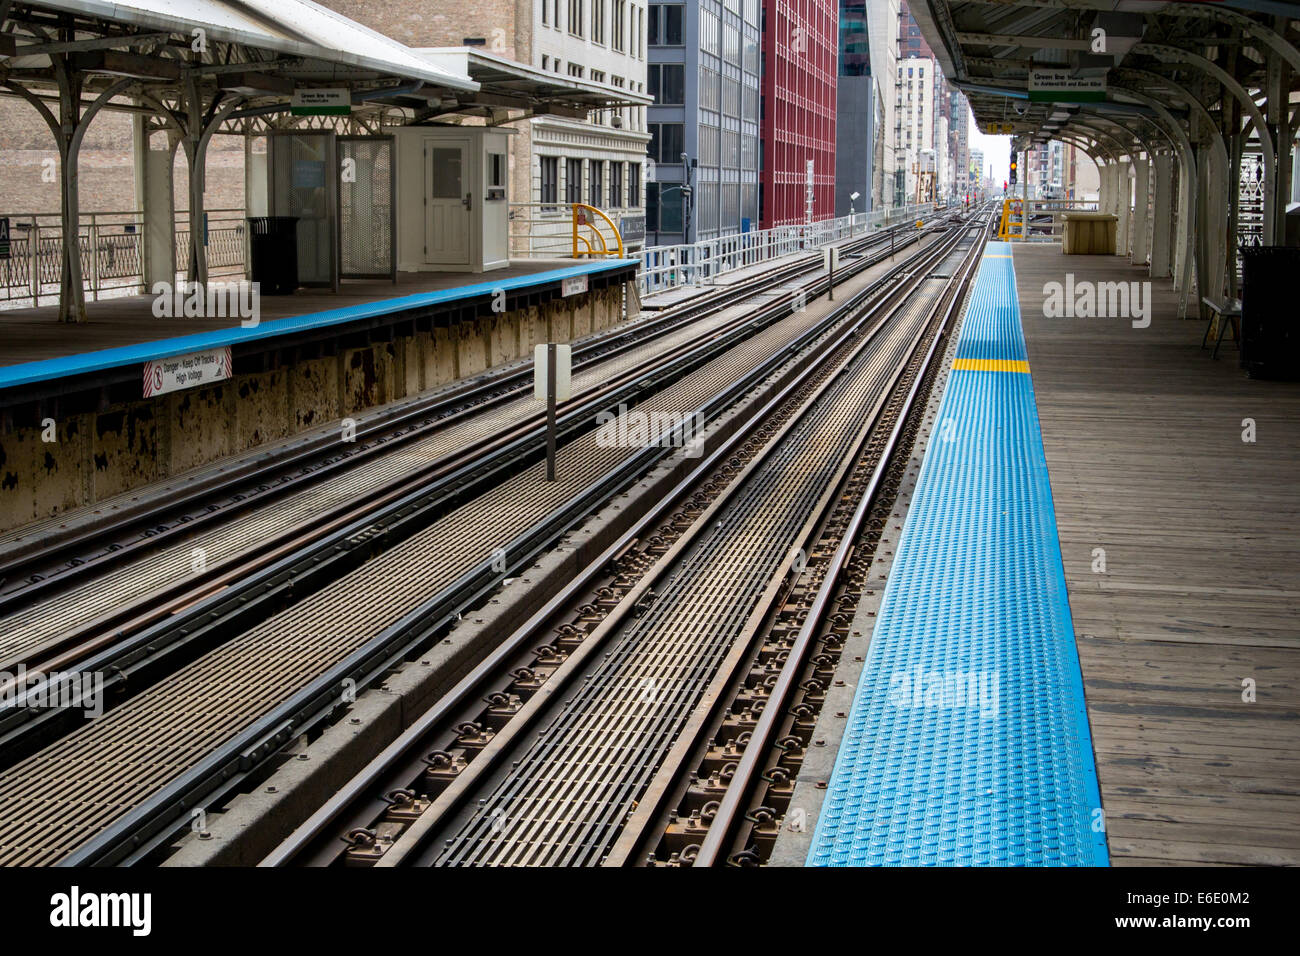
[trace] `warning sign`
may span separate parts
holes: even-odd
[[[230,346],[219,349],[185,354],[147,362],[143,365],[143,394],[146,398],[187,388],[195,387],[231,378],[232,359]]]

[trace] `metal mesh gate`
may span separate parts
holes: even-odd
[[[1264,218],[1266,212],[1264,202],[1264,165],[1262,152],[1248,149],[1241,154],[1240,163],[1236,265],[1238,283],[1243,279],[1243,262],[1241,248],[1263,245],[1264,237]]]
[[[393,174],[393,136],[342,136],[337,139],[339,157],[340,273],[343,278],[396,278],[395,234],[392,226],[395,203],[395,180]]]

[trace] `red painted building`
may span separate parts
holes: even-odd
[[[807,162],[813,162],[813,221],[834,217],[838,0],[764,0],[761,140],[763,163],[761,177],[761,224],[763,228],[804,223],[807,217]]]

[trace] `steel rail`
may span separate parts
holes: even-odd
[[[247,604],[247,594],[261,583],[258,572],[271,572],[296,559],[297,550],[315,543],[320,552],[367,521],[382,522],[391,509],[408,503],[410,495],[442,494],[441,507],[450,508],[503,477],[506,458],[513,469],[522,469],[540,454],[541,414],[537,412],[508,431],[461,447],[458,452],[373,492],[359,517],[354,503],[345,503],[261,547],[253,557],[241,552],[224,562],[222,571],[199,578],[188,577],[152,592],[142,600],[111,609],[86,625],[63,633],[57,641],[40,644],[41,658],[20,660],[30,671],[52,672],[74,663],[106,669],[106,690],[118,685],[128,665],[137,681],[146,675],[135,650],[143,641],[153,646],[151,657],[174,641],[155,638],[151,628],[164,624],[170,631],[184,630],[209,601]],[[792,293],[764,305],[757,315],[742,316],[713,332],[706,342],[686,343],[668,353],[652,357],[567,404],[561,420],[561,439],[567,439],[590,423],[591,415],[668,385],[753,332],[786,316]],[[76,714],[69,710],[56,714],[27,707],[0,718],[0,761],[13,758],[16,737],[10,728],[33,722],[71,724]],[[855,262],[852,274],[885,260],[884,255]],[[115,657],[84,660],[88,654],[117,647],[122,650]],[[299,575],[294,591],[300,598],[310,583]],[[43,691],[31,686],[26,695],[34,697]],[[133,635],[141,635],[141,640],[124,643]],[[665,372],[664,363],[680,362]],[[837,281],[850,276],[848,268]]]
[[[749,430],[738,430],[652,510],[571,580],[567,586],[524,623],[391,744],[345,784],[326,804],[293,832],[261,864],[275,866],[295,864],[324,865],[335,861],[344,850],[331,837],[363,826],[376,815],[366,804],[366,795],[396,789],[417,776],[424,762],[419,755],[428,750],[426,738],[440,727],[455,721],[455,715],[483,695],[523,649],[535,641],[543,626],[600,577],[608,562],[629,548],[647,529],[656,525],[687,494],[752,435]],[[774,411],[791,398],[811,373],[811,368],[773,397],[751,420],[758,422],[770,421]],[[850,329],[843,331],[840,344],[856,333],[868,317],[864,316]],[[844,304],[845,310],[861,306],[870,289]]]
[[[360,690],[455,618],[460,608],[492,591],[502,578],[527,562],[593,506],[593,499],[611,494],[635,480],[669,448],[644,448],[591,488],[508,544],[512,567],[498,573],[486,560],[415,608],[306,685],[209,753],[207,758],[185,770],[59,862],[66,864],[110,863],[137,859],[176,831],[178,808],[195,806],[227,792],[260,767],[287,740],[320,722],[339,706],[339,685],[351,679]],[[790,360],[789,356],[822,339],[836,319],[819,320],[786,346],[770,355],[720,394],[705,402],[698,411],[709,421]],[[266,616],[253,597],[241,611],[258,619]],[[906,269],[903,262],[888,273],[894,279]],[[405,510],[402,520],[411,521],[412,506]]]
[[[962,307],[963,298],[979,259],[985,241],[975,241],[958,276],[950,281],[950,292],[942,321],[922,361],[863,494],[836,549],[809,610],[749,739],[693,863],[697,867],[716,866],[728,840],[744,813],[747,796],[761,772],[773,743],[776,729],[785,714],[793,690],[802,673],[818,629],[822,626],[843,572],[853,551],[913,407],[920,393],[926,372],[937,353],[949,324]]]
[[[442,849],[425,846],[418,863],[444,865],[482,862],[565,865],[587,860],[618,833],[621,813],[656,769],[662,747],[667,747],[736,634],[749,633],[763,607],[776,597],[793,557],[793,546],[811,532],[813,518],[831,499],[836,482],[810,484],[801,476],[817,456],[835,415],[845,413],[848,393],[879,388],[883,357],[910,337],[911,321],[901,326],[888,321],[878,327],[885,349],[864,342],[821,392],[825,400],[810,399],[784,437],[770,438],[765,454],[732,482],[733,495],[716,502],[693,526],[699,530],[699,551],[689,539],[677,543],[678,555],[661,558],[660,571],[673,567],[666,597],[657,597],[647,614],[649,622],[633,641],[630,596],[600,625],[621,638],[560,714],[522,760],[531,770],[497,775],[489,785],[492,800],[512,829],[501,838],[483,811],[472,810],[451,826],[456,838]],[[778,562],[761,580],[743,571],[723,604],[714,603],[713,591],[735,565],[732,556],[737,540],[748,541],[753,560]],[[635,689],[646,681],[669,692],[667,698],[657,690],[649,703],[637,702]],[[889,315],[895,316],[911,301],[911,295],[900,291]],[[929,278],[929,269],[918,270],[912,289],[919,289]],[[800,497],[787,499],[773,512],[774,496],[797,491]],[[674,609],[678,599],[694,606],[679,616]],[[678,630],[690,620],[700,625],[685,635]],[[822,466],[839,469],[838,452]],[[842,430],[835,441],[853,441]],[[575,816],[566,808],[587,807]]]
[[[470,764],[462,774],[463,781],[460,785],[460,789],[464,791],[473,778],[486,772],[488,762],[484,758],[490,756],[485,753]],[[596,652],[592,649],[597,646],[598,642],[594,636],[579,646],[569,658],[573,663],[566,662],[565,667],[570,668],[569,673],[574,673],[573,669],[588,655]],[[862,317],[854,324],[853,328],[845,332],[839,343],[847,341],[850,336],[858,334],[863,323],[867,322],[877,310],[873,310],[871,314]],[[644,593],[644,588],[649,587],[652,582],[643,580],[639,590],[627,596],[624,600],[623,607],[634,606],[638,594]],[[532,698],[539,703],[549,695],[558,693],[559,684],[548,682],[545,688],[545,692]],[[520,630],[511,640],[514,644],[534,637],[531,631]],[[450,712],[456,702],[449,702],[440,714],[430,717],[428,724],[435,724],[438,718]],[[417,747],[418,733],[411,733],[404,737],[402,743],[411,747]],[[912,268],[912,277],[917,285],[924,280],[925,270]],[[494,745],[503,744],[508,733],[504,731],[493,741]],[[365,787],[365,783],[359,781],[353,788],[349,788],[349,794]],[[519,727],[523,724],[516,718],[507,727]],[[290,855],[287,849],[277,859],[281,862]],[[851,302],[846,305],[852,308],[860,307],[860,302]],[[910,269],[915,266],[915,259],[908,261],[907,265]],[[931,250],[926,250],[925,256],[931,256]],[[400,851],[394,855],[394,859],[401,855]],[[551,678],[554,682],[559,672]],[[375,772],[375,767],[371,766],[371,773]],[[392,865],[386,859],[385,865]],[[703,517],[699,523],[704,524]],[[471,692],[466,688],[465,693]],[[878,304],[877,309],[883,307]],[[500,746],[495,748],[499,752]],[[338,808],[326,808],[336,810]],[[680,543],[676,547],[681,547]]]
[[[191,534],[206,523],[234,515],[298,489],[304,481],[316,481],[415,440],[434,430],[517,399],[528,390],[532,372],[530,358],[509,368],[481,373],[469,380],[371,416],[357,428],[358,447],[340,456],[337,435],[325,434],[250,459],[212,479],[190,484],[87,527],[43,537],[35,548],[0,547],[0,588],[8,580],[37,577],[0,592],[0,616],[51,586],[65,586],[68,581],[119,563],[140,549],[152,549],[171,534]],[[811,255],[750,281],[703,294],[642,324],[604,331],[575,348],[575,371],[599,364],[733,305],[738,297],[753,297],[816,269]],[[844,244],[855,253],[882,246],[893,230],[866,235]],[[111,534],[119,539],[92,556],[71,553]],[[231,501],[176,519],[177,510],[204,508],[203,500],[229,493]],[[124,543],[119,538],[134,529],[140,535]],[[50,566],[61,559],[68,563],[58,569]],[[270,485],[268,473],[282,478]]]
[[[761,602],[715,674],[702,698],[706,703],[696,709],[681,730],[657,772],[638,797],[635,811],[629,816],[618,837],[601,863],[605,866],[621,866],[637,860],[637,853],[662,832],[658,826],[672,799],[683,799],[683,775],[698,765],[695,757],[716,732],[717,722],[752,706],[760,715],[771,717],[771,700],[762,697],[771,680],[753,688],[746,679],[746,673],[755,666],[768,645],[764,635],[771,632],[782,605],[790,601],[802,574],[797,574],[788,586],[780,574],[773,577],[769,601]],[[916,367],[918,351],[927,339],[938,340],[935,317],[943,308],[952,283],[948,282],[929,308],[916,345],[901,356],[889,383],[882,390],[851,451],[847,453],[840,475],[819,511],[809,519],[802,545],[809,555],[824,550],[827,539],[840,536],[842,521],[839,516],[847,496],[874,494],[874,484],[864,489],[859,475],[863,460],[876,454],[876,440],[882,423],[893,415],[899,383]],[[952,255],[960,253],[959,247],[943,259],[943,271]],[[929,278],[948,278],[931,271]],[[791,652],[782,647],[783,656]]]

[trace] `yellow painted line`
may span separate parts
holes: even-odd
[[[1027,361],[1021,360],[972,359],[955,359],[951,367],[955,370],[991,371],[1026,373],[1030,371]]]

